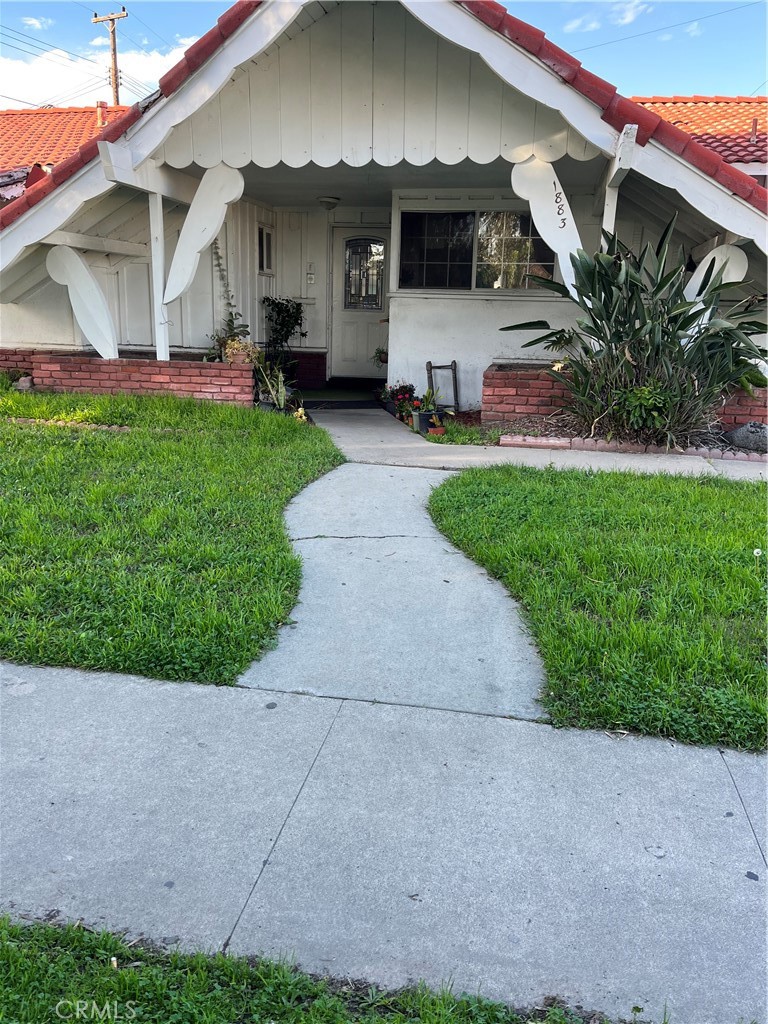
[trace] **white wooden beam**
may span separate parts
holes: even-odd
[[[148,246],[144,243],[132,242],[66,231],[55,231],[41,240],[42,244],[51,245],[65,245],[77,249],[128,256],[143,257],[148,256]]]
[[[152,297],[153,331],[157,357],[160,361],[169,359],[169,335],[167,313],[163,298],[165,286],[165,239],[163,209],[163,196],[157,193],[150,193],[149,198]]]
[[[617,144],[615,155],[609,163],[595,197],[593,213],[601,216],[601,249],[605,246],[603,232],[615,233],[616,217],[620,185],[633,166],[638,126],[632,124],[625,126],[620,134]]]
[[[159,194],[190,206],[200,182],[193,177],[163,165],[158,165],[150,158],[135,168],[132,163],[132,155],[130,150],[114,143],[100,142],[98,146],[105,177],[110,181],[121,184],[152,194]]]

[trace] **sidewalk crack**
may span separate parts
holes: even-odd
[[[736,792],[750,827],[764,863],[768,868],[768,861],[753,823],[743,799],[738,786],[722,749],[718,750]]]
[[[295,796],[284,820],[280,827],[260,868],[255,880],[239,913],[232,929],[222,946],[221,952],[226,953],[241,919],[270,860],[294,809],[337,720],[345,701],[343,697],[339,702],[339,706]]]
[[[396,538],[411,539],[431,539],[430,535],[424,534],[413,535],[409,534],[363,535],[345,535],[320,534],[314,535],[295,537],[291,538],[292,541],[303,541],[319,539],[392,539]]]

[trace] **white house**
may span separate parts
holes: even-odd
[[[678,240],[694,263],[723,242],[742,247],[752,280],[766,279],[766,191],[756,181],[650,110],[633,103],[496,3],[443,0],[342,0],[239,0],[161,81],[158,92],[133,108],[0,212],[0,347],[92,351],[106,358],[143,352],[158,359],[202,353],[222,316],[223,289],[210,246],[217,237],[230,289],[257,339],[264,340],[262,297],[288,295],[305,304],[308,336],[296,344],[302,374],[309,377],[379,377],[371,356],[377,346],[389,346],[388,374],[425,386],[425,362],[458,362],[462,407],[479,405],[482,371],[495,357],[520,358],[525,335],[498,332],[507,323],[542,318],[566,324],[572,306],[525,281],[530,270],[568,280],[568,252],[580,244],[594,252],[605,228],[636,245],[656,237],[675,211]]]

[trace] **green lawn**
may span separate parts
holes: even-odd
[[[599,1019],[557,1008],[524,1014],[475,997],[454,997],[447,992],[431,993],[424,987],[392,994],[354,983],[330,984],[297,972],[288,965],[223,956],[164,954],[126,945],[110,933],[95,934],[75,926],[15,925],[0,917],[0,1021],[16,1024],[58,1024],[63,1019],[75,1019],[79,1000],[82,1020],[134,1020],[138,1024],[361,1024],[525,1024],[535,1021],[551,1024],[576,1024]]]
[[[436,523],[449,539],[501,580],[524,607],[549,678],[543,700],[555,724],[634,731],[697,743],[760,750],[766,743],[766,689],[765,644],[766,490],[764,484],[716,479],[547,470],[504,466],[466,471],[433,491],[429,508]]]
[[[344,460],[323,431],[278,415],[240,407],[178,399],[16,394],[0,394],[0,494],[0,657],[24,663],[66,665],[212,683],[229,683],[273,642],[278,625],[288,617],[300,587],[300,565],[284,531],[283,507],[301,488]],[[9,416],[131,426],[126,432],[10,423]]]

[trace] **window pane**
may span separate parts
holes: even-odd
[[[258,267],[259,271],[264,271],[264,229],[260,227],[258,229]]]
[[[272,232],[267,230],[265,233],[265,253],[266,251],[264,269],[270,271],[273,269],[272,256]]]
[[[554,254],[538,235],[530,215],[512,212],[487,211],[479,214],[478,248],[475,287],[479,289],[503,289],[536,287],[536,283],[526,280],[530,273],[551,277],[554,269]]]
[[[474,213],[433,212],[427,213],[409,213],[401,214],[401,239],[400,274],[399,279],[401,288],[471,288],[471,268],[474,225]],[[464,269],[452,272],[454,265],[461,265]]]
[[[382,309],[382,303],[384,262],[384,244],[374,239],[353,239],[346,242],[345,251],[345,276],[344,305],[345,309]]]

